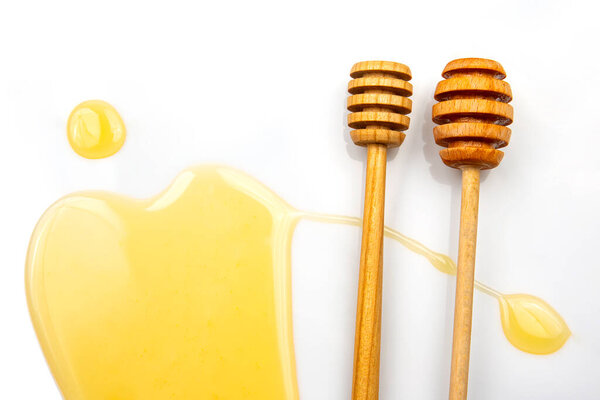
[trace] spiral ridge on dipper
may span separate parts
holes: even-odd
[[[410,119],[407,115],[412,111],[412,102],[408,97],[412,95],[412,85],[408,82],[411,78],[411,72],[408,66],[400,63],[385,61],[365,61],[354,64],[349,75],[353,78],[348,85],[348,92],[352,95],[347,98],[347,109],[351,112],[348,116],[348,125],[353,129],[351,136],[355,144],[363,146],[370,144],[384,144],[390,147],[400,146],[405,137],[404,131],[409,127]]]
[[[504,154],[498,149],[507,146],[510,140],[511,130],[507,126],[513,122],[513,108],[508,103],[513,99],[510,85],[504,81],[506,74],[502,66],[496,61],[479,58],[465,58],[452,61],[446,65],[442,75],[445,79],[439,82],[436,88],[434,98],[439,102],[433,106],[432,119],[438,126],[434,128],[434,137],[437,144],[447,148],[440,151],[440,155],[444,163],[450,167],[477,166],[483,169],[495,168],[501,161]]]

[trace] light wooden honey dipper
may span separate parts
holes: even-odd
[[[462,193],[456,292],[451,370],[450,392],[449,399],[454,400],[467,399],[471,332],[474,276],[478,214],[480,170],[495,168],[503,158],[503,153],[497,149],[507,145],[512,131],[506,125],[512,124],[513,110],[509,103],[512,98],[510,85],[503,81],[506,75],[502,65],[492,60],[473,58],[453,60],[445,67],[442,76],[446,79],[438,83],[434,98],[440,102],[433,106],[432,115],[433,121],[440,125],[434,128],[435,143],[448,148],[439,151],[445,165],[462,170]]]
[[[353,129],[351,136],[355,144],[367,147],[367,160],[359,284],[355,339],[352,400],[373,400],[378,398],[381,324],[382,282],[382,252],[384,221],[385,184],[387,147],[398,147],[403,142],[405,135],[402,131],[408,129],[410,119],[406,115],[411,111],[412,103],[407,97],[412,94],[411,73],[408,67],[399,63],[380,61],[368,61],[355,64],[352,68],[350,75],[354,79],[348,83],[348,92],[353,95],[348,98],[347,109],[352,112],[348,117],[348,124]]]

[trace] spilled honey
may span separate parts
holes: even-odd
[[[69,400],[144,399],[298,399],[292,338],[289,254],[291,233],[297,219],[286,204],[257,182],[238,172],[223,168],[194,168],[181,173],[165,192],[149,200],[132,200],[108,193],[90,192],[71,195],[60,200],[45,213],[34,231],[27,259],[27,291],[30,310],[39,339],[50,367],[64,397]]]
[[[36,331],[48,363],[64,397],[68,400],[145,399],[298,399],[292,331],[290,264],[291,239],[297,222],[302,219],[361,226],[360,218],[297,211],[263,185],[243,173],[224,167],[199,167],[184,170],[162,194],[147,200],[135,200],[104,192],[87,192],[70,195],[58,201],[43,215],[33,234],[28,252],[26,278],[28,303]],[[517,349],[536,354],[546,354],[559,350],[571,333],[558,313],[542,300],[526,295],[504,295],[478,282],[475,287],[499,300],[504,334]],[[454,275],[457,267],[448,256],[432,251],[420,243],[386,226],[385,235],[424,257],[441,272]]]
[[[503,330],[509,341],[522,351],[535,354],[550,354],[561,348],[570,336],[571,332],[563,319],[553,308],[542,299],[527,294],[511,294],[498,297]]]
[[[499,303],[501,320],[504,333],[511,344],[522,351],[534,354],[550,354],[560,349],[570,337],[571,333],[566,323],[559,313],[543,300],[535,296],[524,294],[503,294],[478,281],[474,281],[475,288],[484,293],[497,299]],[[446,255],[432,251],[422,244],[389,227],[385,227],[384,235],[402,244],[411,251],[423,256],[439,271],[448,274],[455,275],[457,267],[453,260]],[[317,221],[331,223],[339,223],[357,226],[362,226],[362,220],[354,217],[312,213],[302,213],[303,217]]]
[[[96,159],[108,157],[120,150],[124,143],[126,135],[126,129],[121,117],[115,108],[106,102],[99,100],[89,100],[81,103],[74,108],[69,117],[67,124],[67,136],[70,144],[74,151],[83,157],[91,159]]]

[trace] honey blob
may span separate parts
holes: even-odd
[[[91,192],[70,195],[57,202],[45,213],[35,229],[28,254],[26,283],[30,312],[45,355],[64,398],[68,400],[238,399],[293,400],[298,399],[292,333],[289,256],[291,233],[296,222],[294,211],[261,184],[241,173],[224,167],[187,169],[161,194],[149,200],[133,200],[109,193]]]
[[[67,126],[67,136],[70,144],[74,151],[83,157],[90,159],[98,159],[108,157],[114,154],[121,149],[125,141],[126,135],[126,129],[121,117],[115,108],[106,102],[99,100],[85,101],[76,106],[69,116]]]
[[[572,333],[561,316],[548,304],[543,300],[534,296],[523,294],[510,294],[499,297],[500,312],[503,329],[506,337],[514,346],[523,351],[534,354],[549,354],[555,352],[563,346]]]

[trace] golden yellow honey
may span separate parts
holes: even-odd
[[[197,167],[183,171],[164,192],[148,200],[135,200],[104,192],[86,192],[69,195],[55,203],[42,217],[33,233],[27,258],[26,281],[28,302],[35,329],[52,372],[65,399],[74,400],[228,399],[295,400],[299,398],[296,380],[291,311],[290,252],[292,234],[299,219],[361,226],[360,218],[312,213],[295,210],[263,185],[243,173],[224,167]],[[504,295],[476,281],[478,290],[498,298],[504,334],[514,346],[529,353],[545,354],[557,351],[569,337],[570,331],[561,316],[549,305],[536,297],[525,295]],[[455,274],[456,266],[451,259],[386,226],[385,235],[428,259],[442,273]]]
[[[516,347],[525,352],[536,354],[550,354],[561,348],[571,335],[569,328],[560,315],[548,304],[543,300],[534,296],[523,294],[511,294],[498,297],[500,307],[501,319],[504,332],[509,341]]]
[[[501,322],[505,336],[512,345],[525,352],[533,354],[548,354],[558,351],[570,337],[571,333],[566,323],[560,314],[546,302],[535,296],[524,294],[503,294],[475,280],[475,288],[484,293],[497,299],[499,303]],[[452,259],[446,255],[431,250],[417,241],[391,228],[386,226],[384,230],[385,236],[400,243],[408,249],[425,257],[439,272],[456,275],[456,265]],[[302,217],[325,223],[338,223],[358,226],[362,226],[361,219],[354,217],[312,213],[301,213]]]
[[[27,261],[27,294],[32,318],[46,358],[63,395],[67,400],[238,399],[298,399],[292,336],[289,261],[290,236],[296,219],[286,204],[257,182],[236,171],[219,167],[189,169],[182,173],[165,192],[149,200],[132,200],[108,193],[92,192],[70,195],[57,202],[44,214],[33,234]]]
[[[107,102],[100,100],[89,100],[81,103],[75,107],[68,118],[67,127],[67,135],[69,143],[75,152],[83,157],[91,159],[96,159],[108,157],[114,154],[121,149],[125,141],[126,135],[126,129],[121,117],[115,108]]]

